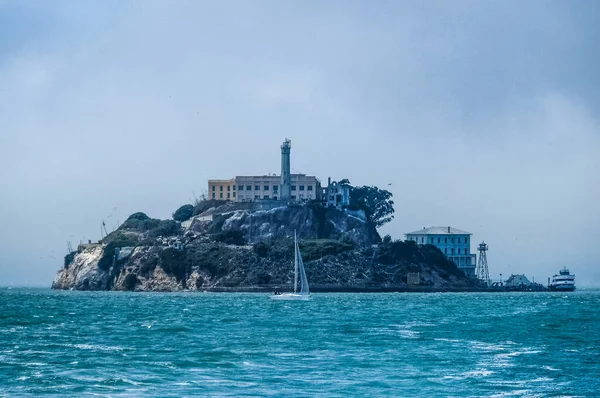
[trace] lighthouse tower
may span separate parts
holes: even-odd
[[[291,193],[291,185],[290,162],[291,142],[292,141],[286,138],[284,142],[281,146],[281,185],[280,196],[281,200],[289,200]]]

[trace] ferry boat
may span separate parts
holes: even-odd
[[[552,278],[548,286],[550,290],[563,291],[575,291],[575,275],[570,274],[570,270],[565,267],[559,271],[559,274],[555,274]]]

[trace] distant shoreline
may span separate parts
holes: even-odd
[[[333,286],[318,286],[310,288],[311,293],[492,293],[513,292],[517,291],[522,292],[536,292],[536,291],[508,289],[463,287],[443,288],[415,287],[398,286],[386,287],[355,287]],[[292,290],[278,286],[270,287],[215,287],[202,289],[197,292],[222,293],[272,293],[275,289],[284,292],[288,292]],[[196,290],[190,290],[186,292],[196,292]],[[536,290],[538,291],[548,291],[549,290]]]
[[[401,287],[365,287],[361,288],[355,287],[311,287],[311,293],[495,293],[518,292],[541,292],[564,293],[572,293],[570,292],[552,291],[547,289],[534,291],[528,290],[502,289],[465,287],[463,288],[444,288],[446,289],[418,287],[413,288]],[[282,292],[289,292],[290,289],[275,287],[217,287],[207,288],[200,290],[149,290],[127,291],[131,293],[227,293],[271,293],[276,289]],[[6,286],[0,286],[1,290],[23,289],[65,291],[72,291],[69,289],[53,289],[47,286]],[[577,291],[600,290],[600,287],[583,287],[576,290]],[[72,290],[80,292],[104,292],[107,290]],[[111,290],[111,292],[126,292],[122,290]]]

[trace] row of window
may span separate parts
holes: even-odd
[[[236,198],[236,192],[233,192],[233,196],[231,196],[231,193],[227,193],[226,197],[227,199]],[[263,195],[262,199],[271,199],[270,195]],[[254,195],[254,199],[256,200],[260,200],[261,199],[260,195]],[[219,199],[225,199],[223,193],[219,193]],[[250,198],[246,196],[241,198],[243,201],[250,200]],[[216,194],[214,191],[212,194],[212,198],[216,200]],[[291,195],[291,200],[295,200],[298,198],[294,195]],[[273,196],[272,199],[274,200],[278,200],[278,196]],[[301,195],[300,199],[304,201],[304,199]]]
[[[446,248],[444,248],[444,254],[448,254],[448,249]],[[457,250],[457,254],[461,254],[461,248],[458,248]],[[450,253],[450,254],[454,254],[454,248],[451,248]],[[466,248],[464,250],[464,254],[468,254],[468,252]]]
[[[311,185],[307,186],[303,185],[295,186],[297,185],[292,185],[290,190],[294,191],[298,188],[299,191],[305,191],[305,187],[307,191],[313,191],[313,186]],[[237,187],[239,191],[243,191],[245,187],[247,191],[252,191],[252,185],[238,185]],[[279,185],[275,185],[271,187],[273,192],[278,192]],[[263,188],[264,191],[268,191],[271,189],[269,185],[264,185]],[[260,191],[260,185],[255,185],[254,188],[255,191]],[[224,186],[219,186],[219,191],[224,192]],[[216,185],[212,185],[212,191],[215,192],[216,190]],[[231,191],[231,186],[227,186],[227,192]],[[236,186],[233,184],[233,191],[236,191]]]
[[[435,242],[435,238],[430,236],[428,244],[429,243],[434,244]],[[417,237],[413,237],[409,239],[412,240],[418,243],[419,242],[419,238]],[[468,243],[468,240],[465,236],[462,243]],[[424,237],[421,237],[420,242],[421,243],[425,243],[425,241]],[[441,238],[437,236],[437,243],[441,243]],[[444,243],[448,244],[448,239],[446,236],[444,239]],[[460,244],[461,242],[461,237],[457,237],[458,241],[457,243]],[[454,237],[451,238],[451,243],[454,244]]]
[[[220,192],[219,195],[219,199],[224,199],[224,196],[222,192]],[[226,197],[227,199],[231,199],[231,193],[228,192]],[[212,194],[212,198],[215,199],[216,199],[216,194],[214,191]],[[233,192],[233,198],[236,198],[236,192]]]

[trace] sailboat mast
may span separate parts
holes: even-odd
[[[294,247],[295,251],[294,266],[294,293],[297,293],[297,289],[298,269],[298,248],[297,244],[296,229],[294,232]]]

